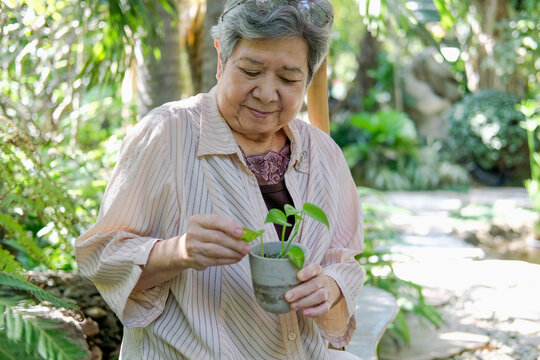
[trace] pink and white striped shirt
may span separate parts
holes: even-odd
[[[120,359],[328,359],[328,342],[339,348],[348,343],[356,326],[354,315],[356,297],[364,281],[364,272],[353,257],[363,249],[363,216],[355,185],[340,149],[327,134],[297,118],[283,128],[291,142],[291,158],[284,181],[296,207],[309,201],[321,207],[329,217],[330,229],[308,217],[304,222],[297,240],[311,250],[305,263],[316,262],[336,281],[344,296],[325,316],[315,320],[295,312],[279,315],[265,312],[257,305],[252,287],[248,257],[233,265],[208,267],[205,271],[185,270],[172,279],[148,290],[138,291],[133,289],[156,241],[185,233],[190,216],[202,213],[219,214],[252,229],[266,229],[262,240],[266,242],[279,240],[271,224],[264,224],[267,209],[255,177],[248,168],[232,133],[219,111],[214,88],[211,92],[156,108],[141,120],[125,138],[118,161],[104,196],[96,224],[76,240],[76,255],[81,272],[93,281],[103,297],[124,324],[124,335]]]

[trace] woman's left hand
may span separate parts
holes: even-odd
[[[324,274],[323,269],[319,264],[312,263],[300,270],[297,275],[298,280],[302,283],[286,293],[285,298],[290,304],[293,310],[303,309],[303,315],[307,317],[318,317],[327,313],[334,304],[338,301],[341,296],[341,290],[332,278]]]

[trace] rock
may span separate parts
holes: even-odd
[[[425,303],[432,306],[439,307],[447,305],[455,298],[455,295],[450,291],[444,289],[424,287],[422,290],[422,295],[423,293]]]
[[[425,49],[422,53],[417,56],[411,64],[405,66],[403,71],[404,87],[406,96],[412,100],[408,106],[407,111],[416,125],[418,132],[422,135],[437,139],[446,138],[447,134],[447,123],[444,117],[444,113],[460,96],[459,86],[449,66],[435,48],[431,47]]]
[[[118,354],[122,337],[122,327],[120,322],[106,304],[93,284],[87,279],[75,272],[52,271],[40,272],[31,273],[31,281],[38,286],[43,286],[45,290],[58,296],[64,299],[68,298],[79,306],[89,318],[82,322],[76,320],[66,312],[62,310],[56,310],[72,323],[74,329],[68,330],[74,337],[78,338],[84,349],[92,349],[92,359],[110,359],[115,358],[113,354]]]
[[[95,345],[90,348],[91,353],[91,360],[102,360],[103,356],[103,353],[101,349],[96,345]]]
[[[22,316],[31,316],[43,319],[50,319],[58,321],[62,326],[57,331],[63,332],[67,338],[81,349],[88,352],[89,348],[78,322],[71,316],[67,315],[67,311],[60,310],[38,305],[28,308],[12,308],[13,311],[28,314]]]
[[[468,319],[450,313],[442,314],[447,323],[437,330],[432,326],[423,322],[419,322],[417,318],[410,316],[407,317],[411,338],[411,347],[407,346],[397,349],[390,343],[388,337],[383,337],[380,347],[380,354],[379,358],[382,360],[427,360],[445,358],[462,352],[468,350],[480,348],[489,342],[489,337],[485,335],[473,324],[472,325]]]
[[[99,327],[98,323],[93,320],[93,319],[89,317],[82,321],[79,325],[85,336],[90,337],[92,337],[98,334],[99,334]]]
[[[462,235],[465,242],[466,242],[472,245],[476,246],[480,244],[480,242],[476,234],[477,233],[475,233],[471,231],[467,231]]]
[[[107,316],[108,313],[102,308],[98,306],[92,306],[84,311],[87,315],[95,319],[99,319],[103,317]]]

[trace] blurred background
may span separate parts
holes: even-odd
[[[378,347],[381,359],[540,359],[540,269],[540,150],[539,139],[540,1],[531,0],[334,0],[335,20],[327,66],[331,135],[344,153],[363,200],[366,217],[366,251],[357,258],[368,272],[367,284],[389,291],[397,300],[400,311]],[[223,10],[221,1],[185,0],[0,0],[0,359],[43,359],[116,358],[122,328],[93,287],[78,276],[72,241],[95,221],[102,196],[126,132],[153,107],[209,90],[214,86],[217,61],[209,30]],[[80,334],[78,340],[66,339],[65,331]],[[83,323],[68,320],[84,313]],[[62,350],[74,345],[73,356]],[[308,122],[306,107],[300,116]]]

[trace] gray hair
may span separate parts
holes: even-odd
[[[212,27],[211,32],[213,38],[220,41],[220,47],[223,67],[241,39],[253,40],[258,39],[275,39],[293,37],[297,37],[305,40],[309,48],[308,59],[308,77],[307,85],[311,82],[313,75],[319,68],[328,52],[330,39],[330,31],[333,21],[333,9],[331,3],[327,0],[309,0],[309,6],[317,6],[327,14],[329,20],[326,24],[320,25],[308,24],[306,17],[297,6],[303,6],[300,1],[289,1],[287,5],[279,6],[269,12],[260,9],[255,0],[250,0],[243,2],[236,0],[227,0],[224,9],[224,13],[216,25]]]

